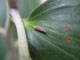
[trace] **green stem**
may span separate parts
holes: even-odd
[[[21,18],[18,11],[15,9],[11,9],[11,13],[12,19],[16,26],[18,36],[19,44],[19,50],[20,60],[31,60],[28,47],[28,44],[25,31],[24,26],[22,22]]]

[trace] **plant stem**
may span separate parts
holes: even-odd
[[[24,28],[24,26],[20,17],[19,12],[15,9],[11,9],[11,13],[12,19],[16,26],[18,36],[19,44],[19,52],[20,60],[31,60],[28,47],[28,44],[25,31]]]

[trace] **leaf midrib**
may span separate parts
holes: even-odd
[[[35,20],[37,21],[28,21],[31,23],[42,23],[40,24],[45,23],[49,23],[60,24],[69,25],[76,26],[80,26],[80,24],[69,22],[57,22],[53,20],[54,21],[39,21]]]
[[[80,42],[80,40],[71,36],[63,35],[65,34],[55,31],[54,31],[50,29],[43,27],[44,29],[56,34],[63,38],[71,38],[69,39],[74,40]],[[31,24],[29,25],[33,26],[35,25]],[[26,28],[27,28],[27,27],[26,26]]]

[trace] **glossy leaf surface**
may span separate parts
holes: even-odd
[[[80,0],[48,0],[48,1],[41,5],[31,13],[31,14],[25,21],[24,19],[24,24],[27,32],[29,43],[30,41],[30,44],[31,48],[30,46],[31,53],[33,60],[80,60]],[[34,29],[34,26],[39,26],[43,28],[45,31],[46,29],[46,33],[40,32]],[[41,59],[38,59],[39,58]]]

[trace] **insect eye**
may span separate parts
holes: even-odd
[[[40,32],[45,33],[46,33],[46,29],[45,31],[42,27],[38,26],[34,26],[34,29]]]

